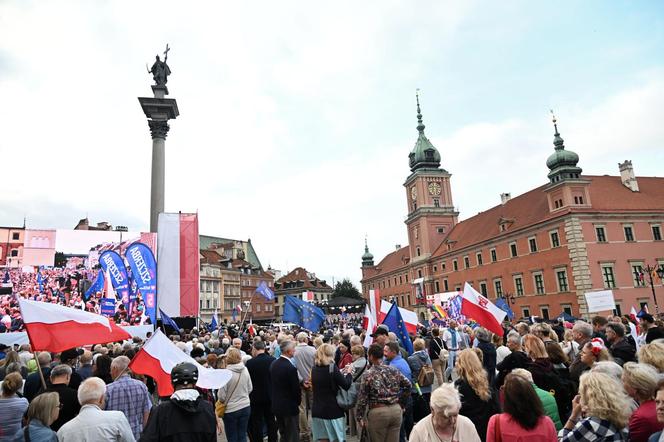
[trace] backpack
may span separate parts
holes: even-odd
[[[336,399],[337,404],[342,410],[346,411],[352,409],[356,405],[358,397],[358,393],[357,386],[355,382],[362,374],[368,365],[368,360],[364,368],[360,372],[353,380],[349,389],[345,390],[336,386],[336,383],[334,379],[334,365],[332,364],[329,365],[329,372],[332,379],[332,383],[337,388]]]
[[[553,371],[545,372],[542,380],[544,385],[540,386],[538,385],[540,388],[549,392],[554,396],[558,409],[561,421],[565,420],[570,416],[571,412],[572,401],[575,397],[577,388],[574,382],[562,373],[551,370]]]
[[[423,364],[419,372],[417,382],[420,387],[425,387],[433,385],[434,381],[434,372],[431,364]]]

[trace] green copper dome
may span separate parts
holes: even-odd
[[[419,96],[417,96],[417,114],[418,124],[417,129],[419,133],[418,138],[413,149],[409,155],[409,163],[411,171],[414,171],[421,168],[440,168],[441,156],[437,149],[433,146],[424,133],[425,126],[423,123],[419,100]]]
[[[548,175],[549,179],[553,183],[569,178],[578,179],[582,171],[577,165],[579,161],[579,156],[574,152],[565,149],[564,145],[564,141],[560,135],[557,128],[557,121],[554,115],[553,120],[555,130],[553,143],[555,150],[547,159],[546,164],[550,171]]]
[[[373,260],[374,258],[373,254],[370,253],[368,247],[367,240],[365,237],[365,252],[362,256],[362,265],[365,266],[373,266],[374,264]]]

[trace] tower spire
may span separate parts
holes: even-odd
[[[374,265],[373,258],[374,258],[372,254],[370,252],[368,248],[367,236],[365,233],[365,252],[362,256],[362,265],[363,267],[372,266]]]
[[[556,150],[564,149],[564,141],[560,135],[560,134],[557,127],[557,120],[555,116],[554,111],[551,109],[550,111],[552,116],[552,120],[554,127],[554,145]]]
[[[418,122],[417,130],[421,133],[423,133],[425,126],[423,122],[420,105],[419,100],[419,93],[420,91],[418,87],[416,90],[417,114],[417,118]]]

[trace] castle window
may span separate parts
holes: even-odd
[[[497,256],[496,249],[494,248],[490,250],[491,260],[491,262],[496,262],[497,260]]]
[[[481,265],[483,265],[483,261],[482,254],[481,252],[479,253],[477,253],[476,256],[478,266]]]
[[[454,271],[458,271],[458,263],[456,259],[454,260],[453,261],[453,267]]]
[[[516,242],[513,242],[509,244],[511,256],[513,258],[518,256],[517,250],[517,246]]]
[[[440,199],[438,198],[433,198],[434,207],[440,207]]]
[[[462,259],[464,259],[464,268],[466,269],[470,267],[469,257],[467,256],[466,256]]]
[[[437,232],[441,234],[444,233],[445,233],[445,228],[443,227],[438,227],[437,230]]]

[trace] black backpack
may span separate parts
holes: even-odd
[[[571,414],[572,402],[577,392],[578,387],[569,377],[569,372],[565,369],[556,369],[543,373],[541,380],[542,385],[537,385],[542,389],[547,391],[554,395],[557,405],[559,414],[561,421],[566,421]]]

